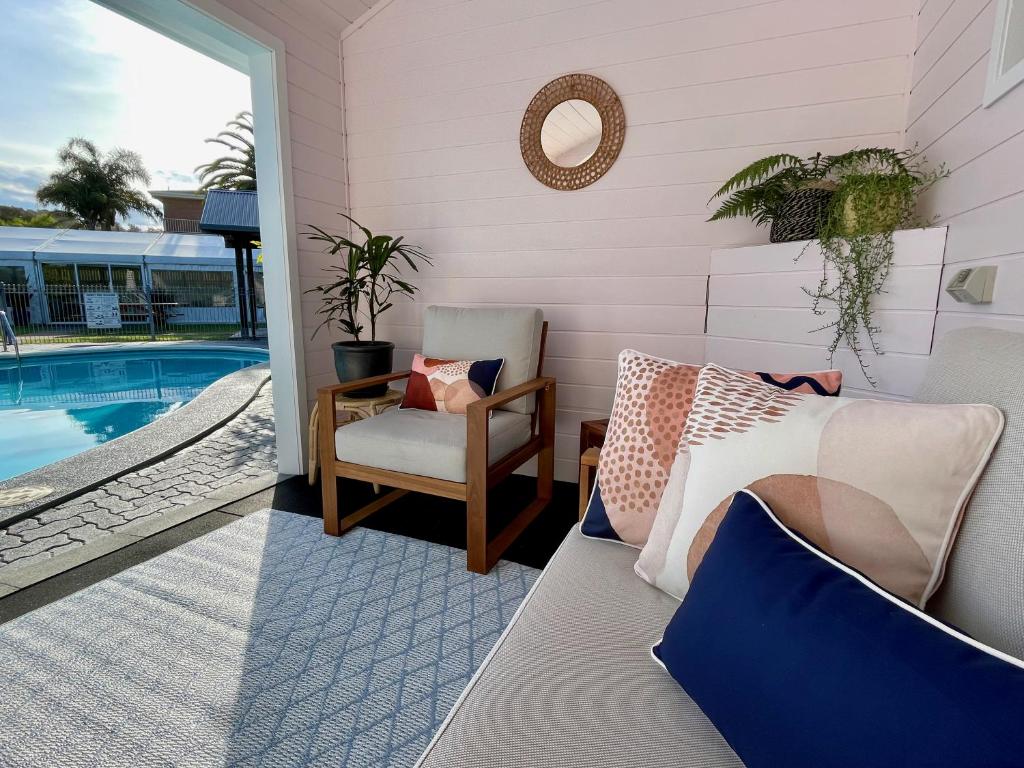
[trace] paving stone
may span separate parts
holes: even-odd
[[[30,558],[41,559],[52,556],[55,551],[61,551],[81,545],[81,542],[74,542],[63,532],[57,535],[28,542],[14,550],[7,550],[2,553],[5,562],[22,564]]]
[[[106,509],[95,509],[81,514],[82,520],[101,529],[109,529],[124,525],[125,521],[124,517]]]
[[[72,540],[87,543],[103,537],[107,535],[107,531],[94,524],[89,523],[66,531],[66,535]]]
[[[213,498],[229,498],[231,493],[224,488],[277,472],[272,398],[269,387],[265,387],[248,408],[216,432],[160,462],[128,474],[62,504],[0,530],[0,584],[6,568],[37,570],[35,563],[47,573],[57,565],[49,565],[54,558],[70,563],[89,560],[88,551],[70,555],[82,546],[103,553],[125,544],[120,531],[157,531],[189,514],[188,510]],[[165,515],[169,518],[165,525],[157,520]]]
[[[78,523],[74,517],[68,520],[56,520],[52,522],[41,525],[37,520],[30,520],[36,525],[18,530],[14,530],[14,525],[11,529],[22,541],[27,543],[56,536],[73,527]],[[25,523],[31,522],[26,519]]]

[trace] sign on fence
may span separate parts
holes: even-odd
[[[83,302],[87,327],[91,329],[120,329],[122,324],[118,297],[117,293],[91,292],[83,293]]]

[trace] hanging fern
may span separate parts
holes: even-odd
[[[839,155],[803,158],[790,154],[776,154],[758,160],[737,172],[716,191],[711,199],[724,198],[709,221],[747,217],[759,226],[771,223],[783,210],[783,205],[792,193],[815,186],[835,190],[823,220],[818,223],[818,236],[824,258],[822,279],[814,289],[804,289],[813,300],[813,312],[820,316],[835,310],[837,318],[815,330],[833,330],[833,337],[828,348],[830,364],[843,343],[855,354],[866,379],[875,386],[864,355],[868,350],[881,355],[877,338],[880,330],[873,321],[872,299],[882,292],[892,266],[894,250],[893,234],[896,229],[920,226],[915,217],[916,200],[923,191],[948,174],[944,167],[929,171],[925,159],[914,150],[898,150],[891,148],[858,148]]]
[[[864,352],[882,353],[877,338],[880,331],[873,318],[873,298],[882,293],[893,263],[895,230],[920,226],[915,211],[918,195],[948,173],[944,167],[928,171],[924,158],[911,151],[872,148],[854,150],[843,155],[826,158],[823,164],[836,179],[837,188],[825,220],[818,229],[823,261],[822,277],[816,289],[803,289],[813,300],[812,310],[817,315],[824,315],[832,308],[837,318],[815,330],[833,330],[833,337],[828,348],[830,365],[840,345],[845,344],[854,354],[865,378],[874,387],[878,382],[870,375]]]

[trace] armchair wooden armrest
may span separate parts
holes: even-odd
[[[325,386],[318,389],[318,397],[324,393],[334,396],[355,390],[366,388],[407,378],[411,375],[411,371],[407,371],[394,372],[384,375],[375,376],[337,384]]]
[[[497,408],[531,393],[555,386],[556,380],[552,377],[541,376],[468,404],[467,409],[467,419],[479,418],[478,412],[482,411],[484,415]]]
[[[466,412],[467,426],[467,459],[471,470],[474,463],[480,464],[485,475],[489,465],[489,437],[488,420],[491,411],[513,401],[535,392],[541,393],[538,404],[541,422],[541,435],[530,441],[528,447],[545,435],[545,416],[549,417],[552,446],[554,437],[554,395],[556,380],[552,377],[541,376],[468,404]]]
[[[348,392],[404,379],[410,377],[411,371],[401,371],[322,387],[317,390],[317,397],[320,425],[330,425],[328,430],[326,426],[320,431],[329,433],[332,441],[334,432],[337,427],[337,416],[334,402],[337,397]]]

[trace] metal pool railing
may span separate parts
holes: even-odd
[[[19,363],[21,359],[19,341],[5,310],[0,309],[0,339],[2,339],[2,351],[7,353],[9,344],[13,345],[16,357]]]
[[[224,285],[197,285],[180,282],[165,287],[149,286],[142,288],[102,285],[47,285],[42,288],[21,284],[0,284],[0,308],[12,326],[11,331],[23,344],[196,340],[223,340],[261,337],[267,335],[261,291],[257,290],[255,308],[243,291],[241,297],[229,280]]]

